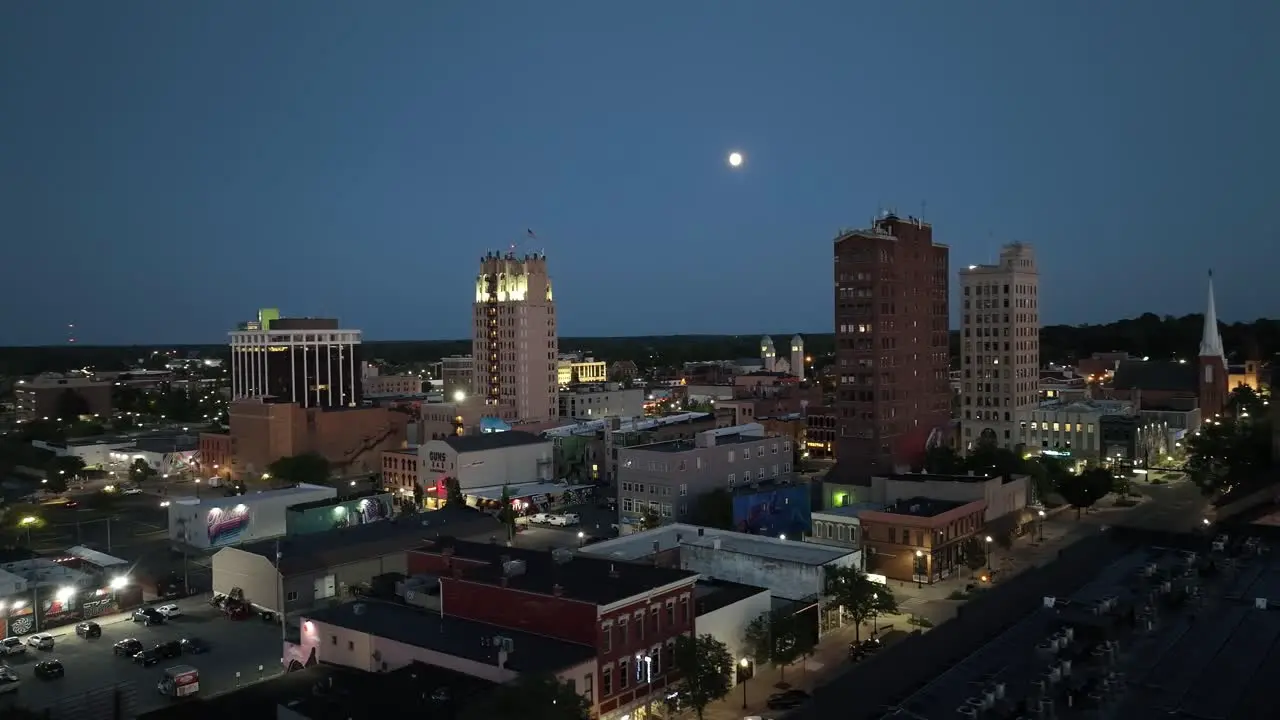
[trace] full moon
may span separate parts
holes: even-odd
[[[739,152],[735,151],[730,153],[728,156],[728,163],[730,167],[738,168],[744,163],[744,156]]]

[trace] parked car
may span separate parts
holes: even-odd
[[[802,690],[796,689],[792,689],[771,695],[767,701],[767,707],[771,710],[785,710],[795,708],[805,703],[811,697],[808,693]]]
[[[132,618],[132,622],[141,622],[146,626],[157,624],[162,624],[165,620],[165,616],[152,607],[143,607],[134,611]]]
[[[191,637],[181,639],[182,652],[188,654],[201,654],[209,651],[209,645],[198,637]]]
[[[129,487],[122,490],[122,495],[133,495],[142,494],[143,491],[139,488],[135,487]]]
[[[0,666],[0,695],[17,692],[20,685],[20,679],[17,673],[13,668],[6,666]]]
[[[18,637],[8,637],[0,641],[0,655],[20,655],[26,653],[26,646],[22,638]]]
[[[181,609],[175,604],[166,604],[156,608],[157,611],[167,619],[171,619],[182,615]]]
[[[75,630],[77,635],[86,639],[97,638],[101,637],[102,631],[98,623],[91,621],[84,621],[76,625]]]
[[[33,647],[40,650],[53,650],[55,643],[54,636],[47,633],[36,633],[26,637],[26,642],[29,647]]]
[[[155,648],[150,648],[137,653],[132,658],[133,662],[139,664],[143,667],[149,667],[158,663],[163,659],[159,653]]]
[[[156,645],[153,649],[161,658],[168,659],[178,657],[182,655],[183,650],[181,642],[176,640],[164,642]]]
[[[580,523],[580,516],[575,513],[567,513],[565,514],[552,516],[550,523],[551,525],[564,527],[576,525]]]
[[[118,642],[113,645],[113,654],[117,656],[129,657],[131,658],[141,652],[144,648],[143,644],[136,638],[128,638]]]
[[[529,518],[529,522],[537,524],[543,524],[552,523],[555,516],[550,513],[541,512],[531,515]]]
[[[65,669],[62,663],[58,660],[47,660],[37,663],[34,667],[34,674],[39,678],[46,680],[61,678],[65,675]]]

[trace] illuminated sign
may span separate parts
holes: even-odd
[[[210,509],[207,518],[207,527],[209,546],[231,544],[239,540],[250,524],[250,519],[247,506],[240,504],[228,510],[217,508]]]

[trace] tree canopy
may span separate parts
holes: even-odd
[[[1206,419],[1198,430],[1186,440],[1188,475],[1206,494],[1227,494],[1239,488],[1250,489],[1256,484],[1269,481],[1271,461],[1272,426],[1268,412],[1269,398],[1243,387],[1233,390],[1228,399],[1226,411],[1218,417]]]
[[[1068,473],[1061,461],[1047,456],[1037,456],[1025,458],[1010,449],[1002,448],[990,443],[978,443],[970,454],[962,457],[952,448],[945,446],[930,448],[926,453],[923,469],[928,472],[945,475],[956,475],[971,472],[982,475],[1026,475],[1029,479],[1029,503],[1045,504],[1055,489],[1055,481]]]
[[[890,587],[872,581],[856,568],[842,567],[828,567],[826,574],[827,593],[835,603],[843,607],[845,611],[855,622],[855,640],[860,640],[860,626],[870,618],[883,614],[891,614],[897,612],[897,604]]]
[[[300,484],[331,485],[331,467],[328,460],[317,453],[305,453],[300,455],[284,457],[272,462],[267,468],[267,473],[273,478],[286,483]]]
[[[1060,480],[1057,491],[1066,501],[1070,506],[1076,509],[1078,518],[1083,509],[1089,508],[1112,491],[1114,486],[1114,477],[1112,472],[1106,468],[1096,467],[1090,467],[1078,475],[1069,475]]]
[[[676,639],[673,656],[674,667],[681,679],[680,684],[684,700],[694,709],[699,719],[703,718],[706,707],[711,703],[724,697],[731,689],[730,674],[734,668],[734,660],[725,644],[717,640],[710,633],[695,637],[681,636]]]
[[[466,501],[461,489],[459,481],[456,478],[448,477],[445,482],[447,495],[446,496],[446,505],[456,508],[466,507]]]
[[[811,653],[816,641],[812,628],[807,625],[804,617],[783,609],[760,615],[748,625],[744,632],[744,646],[756,664],[773,663],[784,673],[786,666]]]

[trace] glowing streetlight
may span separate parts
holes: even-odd
[[[992,569],[991,542],[993,542],[993,538],[989,535],[985,537],[987,559],[987,563],[989,574]]]
[[[39,520],[33,516],[25,516],[20,521],[20,526],[28,526],[36,523]]]
[[[122,589],[127,585],[128,579],[124,576],[117,576],[110,581],[110,588],[113,590],[118,590]]]
[[[750,660],[747,658],[743,658],[739,661],[740,671],[740,683],[743,689],[743,709],[747,709],[747,700],[746,673],[750,665]]]

